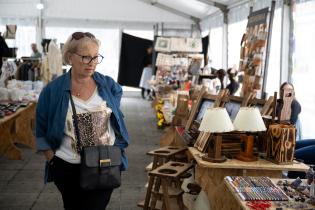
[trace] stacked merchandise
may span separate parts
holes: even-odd
[[[235,190],[241,198],[242,200],[247,201],[261,201],[259,200],[268,201],[286,201],[289,199],[288,198],[284,192],[277,186],[267,177],[252,177],[232,176],[227,176],[225,178]]]
[[[35,81],[40,79],[41,69],[41,64],[40,59],[36,58],[27,58],[25,57],[21,59],[24,61],[19,65],[19,66],[15,75],[15,77],[17,80],[28,81]]]
[[[0,101],[37,101],[40,93],[43,87],[43,82],[39,81],[33,81],[35,82],[30,81],[26,81],[10,80],[6,88],[4,87],[0,88]]]
[[[157,86],[161,86],[170,85],[174,89],[184,89],[188,81],[191,80],[191,76],[199,73],[200,66],[202,65],[203,58],[203,54],[197,54],[202,51],[201,39],[195,38],[178,38],[174,37],[170,38],[164,37],[158,37],[156,42],[155,49],[158,53],[156,61],[157,70],[154,84]]]
[[[242,89],[242,95],[246,95],[247,93],[254,90],[258,91],[262,90],[262,86],[264,74],[264,60],[267,42],[268,34],[268,28],[267,19],[269,8],[266,8],[261,10],[253,12],[249,15],[247,27],[246,32],[243,36],[241,41],[241,45],[240,60],[239,69],[244,72],[244,77]]]

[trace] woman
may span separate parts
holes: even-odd
[[[142,62],[143,70],[140,81],[139,86],[141,89],[141,95],[143,99],[144,99],[149,96],[150,92],[150,87],[151,89],[149,82],[151,80],[152,74],[152,53],[153,49],[154,48],[150,47],[146,49],[146,54]],[[146,91],[146,96],[145,94]]]
[[[77,151],[72,118],[72,110],[69,99],[71,93],[77,113],[84,113],[98,111],[105,112],[106,124],[102,125],[95,124],[95,127],[101,128],[96,132],[106,134],[106,144],[118,146],[121,150],[122,154],[122,161],[121,170],[125,170],[127,166],[127,160],[123,150],[129,145],[129,137],[123,120],[123,116],[120,110],[120,102],[122,94],[122,89],[112,78],[103,75],[95,71],[97,64],[101,63],[103,57],[99,53],[100,42],[92,33],[74,32],[68,39],[64,46],[63,57],[64,63],[72,66],[69,72],[55,79],[46,86],[41,93],[38,102],[36,113],[36,138],[38,151],[43,151],[47,161],[46,164],[45,182],[49,181],[53,181],[61,193],[65,209],[68,210],[104,210],[109,202],[113,189],[105,190],[86,191],[80,188],[79,179],[80,156]]]
[[[295,125],[297,130],[296,131],[296,139],[297,141],[302,139],[302,131],[300,122],[298,116],[299,115],[301,111],[301,107],[300,103],[296,100],[295,96],[293,94],[293,99],[291,105],[291,113],[290,118],[289,120],[290,124]],[[294,87],[291,83],[287,82],[284,82],[280,87],[280,99],[277,100],[277,104],[276,111],[278,117],[280,117],[282,108],[283,108],[283,98],[289,96],[284,96],[285,92],[288,94],[294,93]]]

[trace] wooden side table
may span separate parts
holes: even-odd
[[[308,170],[308,166],[302,163],[295,162],[291,165],[279,165],[271,162],[264,159],[258,159],[258,161],[252,162],[245,162],[234,159],[229,159],[223,163],[213,163],[201,160],[203,154],[193,147],[189,147],[188,149],[193,156],[197,163],[196,172],[195,177],[197,182],[207,194],[209,199],[212,210],[219,210],[223,209],[228,210],[235,210],[238,205],[234,198],[231,196],[226,196],[229,191],[224,183],[224,176],[267,176],[273,178],[281,178],[282,174],[282,171],[304,171]]]
[[[17,160],[22,158],[21,150],[16,147],[14,143],[22,144],[30,148],[35,149],[35,138],[33,134],[32,125],[34,121],[35,117],[35,113],[36,103],[30,103],[27,107],[23,108],[19,108],[16,112],[0,120],[0,154],[3,154],[6,158],[11,159]]]

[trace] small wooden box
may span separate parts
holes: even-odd
[[[293,162],[296,140],[296,129],[294,125],[277,124],[273,124],[269,126],[267,133],[267,159],[278,164],[293,164]]]

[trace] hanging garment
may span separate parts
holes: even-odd
[[[49,81],[51,81],[51,74],[49,68],[48,59],[47,55],[43,57],[41,71],[40,70],[40,75],[41,79],[45,85],[48,84]]]
[[[50,74],[56,76],[60,76],[62,73],[62,55],[61,51],[58,46],[54,41],[52,41],[49,43],[47,56],[48,58],[48,63]]]
[[[6,25],[6,30],[3,35],[4,38],[7,39],[15,39],[17,27],[16,25]]]
[[[145,67],[143,70],[141,78],[139,85],[139,87],[147,89],[151,89],[151,87],[149,83],[150,79],[151,81],[152,73],[152,68],[150,67]]]

